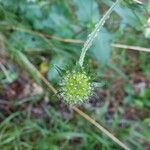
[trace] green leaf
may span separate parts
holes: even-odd
[[[124,30],[127,25],[128,25],[136,29],[137,30],[141,30],[143,28],[142,21],[141,23],[143,16],[139,11],[139,9],[136,10],[136,9],[135,5],[134,7],[131,5],[127,3],[125,4],[128,6],[117,5],[114,9],[114,10],[120,17],[121,21],[120,19],[120,29],[123,30]],[[112,2],[107,0],[105,1],[103,0],[104,3],[110,7],[112,4]]]
[[[99,8],[97,3],[95,2],[97,1],[89,0],[80,0],[80,3],[79,0],[73,0],[74,3],[77,9],[76,12],[76,14],[78,18],[81,22],[87,22],[92,21],[90,22],[96,23],[98,20],[100,16],[99,13]]]
[[[94,58],[96,58],[98,62],[103,64],[107,64],[109,59],[111,47],[110,45],[111,35],[105,28],[103,28],[98,35],[98,36],[94,42],[92,49],[91,47],[91,52]]]
[[[9,40],[9,44],[11,44],[11,47],[14,47],[20,50],[24,49],[41,48],[47,48],[47,49],[49,48],[49,44],[42,39],[42,38],[35,35],[31,35],[29,32],[29,34],[27,33],[19,32],[15,32],[11,34]],[[20,29],[22,29],[21,27]]]
[[[120,21],[124,24],[127,24],[133,27],[133,28],[140,29],[141,27],[141,23],[139,17],[140,16],[138,16],[132,11],[133,10],[126,7],[117,6],[115,9],[116,13],[122,18],[122,21]]]
[[[55,34],[56,35],[62,36],[67,38],[67,36],[69,37],[73,35],[72,32],[71,26],[71,22],[68,22],[70,21],[66,19],[65,16],[64,16],[61,14],[55,12],[51,12],[49,16],[49,17],[52,22],[52,23],[51,27],[54,28]]]

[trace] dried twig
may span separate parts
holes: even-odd
[[[76,39],[64,38],[56,36],[43,33],[35,31],[29,30],[31,29],[27,29],[11,26],[7,26],[3,28],[6,30],[13,30],[26,33],[33,35],[39,36],[40,37],[44,39],[42,40],[44,40],[48,43],[49,43],[48,39],[53,39],[57,40],[61,42],[70,43],[84,43],[84,41]]]
[[[120,44],[111,44],[112,47],[124,49],[128,49],[133,50],[146,52],[150,52],[150,48],[145,48],[137,46],[133,46]]]
[[[14,27],[5,28],[8,30],[9,28],[9,30],[11,29],[21,32],[23,32],[38,36],[42,38],[48,43],[49,43],[48,39],[47,38],[55,39],[61,42],[70,43],[83,44],[85,41],[77,39],[72,39],[66,38],[68,39],[64,38],[55,36],[47,34],[42,33],[40,32],[36,32],[31,30],[25,29]],[[137,51],[150,52],[150,48],[146,48],[137,46],[133,46],[122,44],[117,43],[115,44],[115,43],[110,45],[113,47],[124,49],[136,50]]]
[[[98,123],[88,115],[86,114],[78,108],[77,107],[73,107],[74,110],[87,120],[95,126],[100,130],[106,135],[119,145],[126,150],[129,150],[129,148],[123,143],[119,140],[111,133]]]

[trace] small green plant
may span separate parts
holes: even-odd
[[[90,79],[87,74],[83,71],[83,64],[85,57],[87,51],[91,46],[98,33],[104,24],[105,22],[109,17],[114,7],[122,0],[117,0],[110,8],[99,22],[95,25],[95,29],[89,35],[82,49],[82,51],[78,62],[77,65],[79,64],[79,65],[80,71],[78,71],[75,69],[72,71],[68,71],[67,69],[67,72],[62,78],[59,91],[62,93],[60,94],[64,101],[65,102],[66,102],[69,104],[80,104],[88,100],[89,96],[92,95],[93,89],[91,85]]]

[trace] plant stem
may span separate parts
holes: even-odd
[[[91,46],[93,41],[96,37],[98,33],[103,26],[105,22],[109,17],[114,8],[121,0],[117,0],[109,9],[102,18],[103,19],[99,19],[101,20],[95,25],[95,29],[91,32],[91,35],[90,33],[86,41],[87,42],[85,42],[83,47],[82,50],[79,60],[79,65],[82,67],[84,61],[85,55],[87,51]]]
[[[97,122],[88,115],[86,114],[78,108],[77,107],[73,107],[74,111],[75,111],[87,120],[95,126],[100,130],[106,135],[119,145],[124,149],[126,150],[130,150],[127,146],[118,139],[111,133],[103,127]]]
[[[126,45],[115,43],[117,44],[111,44],[111,46],[117,48],[126,49],[133,50],[146,52],[150,52],[150,48],[146,48],[137,46]]]

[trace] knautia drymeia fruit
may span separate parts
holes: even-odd
[[[85,101],[91,96],[92,92],[92,88],[90,80],[90,77],[87,76],[86,72],[85,72],[82,70],[74,70],[72,71],[67,71],[63,77],[60,83],[60,94],[62,98],[66,103],[74,105],[83,103]]]

